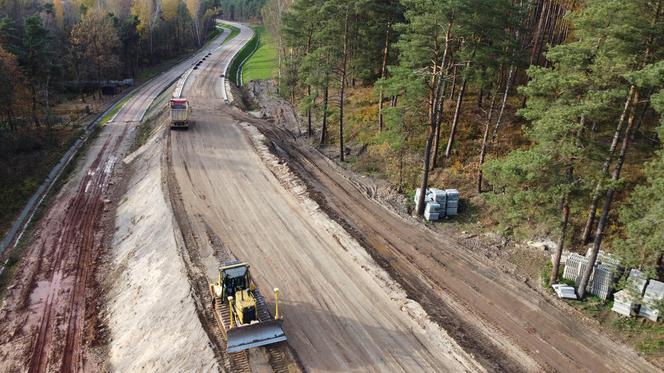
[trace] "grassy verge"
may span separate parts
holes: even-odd
[[[236,37],[240,32],[240,29],[232,25],[225,23],[219,23],[219,26],[226,29],[230,31],[230,32],[229,36],[225,39],[222,45]]]
[[[237,82],[238,72],[242,65],[243,61],[252,54],[259,42],[258,36],[255,33],[251,40],[242,48],[233,61],[229,68],[228,77],[231,81],[237,85],[241,82]]]
[[[259,45],[256,51],[243,66],[242,76],[244,83],[253,80],[263,80],[272,79],[277,66],[277,53],[273,38],[270,32],[269,33],[263,25],[253,28],[258,36],[258,41]]]
[[[109,111],[103,116],[99,124],[101,126],[103,126],[113,118],[117,113],[131,98],[134,94],[132,93],[128,95],[123,99]]]

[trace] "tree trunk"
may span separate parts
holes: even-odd
[[[635,129],[632,134],[632,140],[634,140],[638,131],[639,131],[643,122],[643,119],[650,106],[650,97],[653,93],[653,89],[650,89],[650,93],[649,91],[647,98],[648,97],[647,101],[643,103],[643,104],[640,111]]]
[[[422,216],[425,208],[424,203],[428,182],[432,146],[437,127],[439,127],[440,120],[440,114],[442,111],[442,103],[445,99],[442,97],[443,87],[443,71],[445,64],[446,55],[449,44],[449,35],[451,27],[448,27],[447,34],[447,40],[445,48],[445,52],[438,68],[436,60],[434,61],[433,70],[431,96],[430,98],[428,135],[426,140],[423,163],[423,173],[421,183],[421,192],[417,204],[417,215]],[[448,24],[451,26],[453,17]]]
[[[571,190],[567,189],[564,193],[561,206],[562,211],[561,228],[561,233],[558,244],[552,263],[552,270],[550,278],[550,284],[555,284],[557,281],[561,258],[567,236],[570,212],[570,196]],[[567,183],[570,188],[573,186],[574,180],[574,158],[570,158],[566,173]],[[580,119],[579,128],[576,135],[576,146],[580,148],[580,140],[585,128],[586,117],[583,114]]]
[[[346,11],[343,41],[343,49],[341,73],[341,84],[339,91],[340,98],[339,99],[339,154],[341,163],[345,161],[344,136],[344,99],[346,83],[347,73],[348,49],[349,14],[348,8]]]
[[[326,84],[324,88],[323,105],[323,120],[321,132],[320,143],[321,146],[325,144],[327,139],[326,140],[327,134],[327,117],[329,92],[329,88],[327,84]]]
[[[449,158],[451,154],[451,150],[454,142],[456,131],[458,124],[460,116],[462,103],[465,93],[467,85],[467,77],[464,75],[456,104],[455,112],[446,149],[445,154],[445,159]],[[468,69],[470,65],[470,60],[466,64],[466,69]]]
[[[308,106],[307,111],[307,134],[309,138],[313,135],[312,124],[312,107],[315,103],[315,98],[312,103]],[[309,54],[312,42],[312,34],[309,30],[308,36],[307,45],[305,53],[305,56]],[[311,101],[311,85],[307,83],[307,95]]]
[[[607,190],[599,222],[595,233],[595,237],[590,255],[588,259],[588,265],[583,274],[581,281],[577,290],[580,299],[585,298],[586,289],[591,275],[602,243],[604,230],[608,222],[609,214],[611,206],[615,193],[615,184],[620,178],[621,172],[630,143],[631,133],[635,124],[635,109],[632,108],[623,140],[619,157],[611,179],[612,183]],[[639,93],[636,89],[633,98],[628,106],[628,111],[630,107],[634,108],[635,104],[639,101]]]
[[[45,93],[45,100],[44,105],[45,103],[46,121],[46,125],[49,130],[51,129],[51,124],[50,105],[49,88],[51,77],[50,72],[49,72],[46,77],[45,90],[44,95]]]
[[[613,159],[622,131],[624,125],[635,95],[637,91],[636,86],[632,85],[630,88],[621,116],[615,130],[611,145],[609,151],[602,168],[602,172],[593,192],[593,198],[589,210],[588,216],[582,235],[581,242],[585,245],[590,241],[590,237],[594,224],[599,203],[601,196],[601,191],[604,180],[609,174],[609,169]]]
[[[312,107],[315,103],[315,101],[309,105],[309,106],[307,110],[307,135],[310,139],[313,133],[312,126]],[[311,85],[307,85],[307,93],[309,97],[310,101],[311,99]]]
[[[512,82],[512,78],[514,74],[516,66],[513,63],[510,68],[506,82],[505,89],[502,100],[501,107],[492,135],[492,142],[496,140],[497,136],[502,120],[506,106],[507,99],[510,91]]]
[[[533,48],[531,52],[530,61],[529,65],[537,65],[539,61],[540,56],[542,47],[541,45],[543,41],[544,25],[546,18],[548,14],[548,10],[550,6],[550,0],[545,0],[541,11],[537,27],[534,36],[533,40],[534,40]]]
[[[458,66],[454,65],[452,75],[453,73],[452,81],[452,85],[451,90],[449,95],[449,99],[452,100],[456,92],[457,78],[457,67]]]
[[[40,123],[37,112],[37,96],[36,89],[34,81],[31,80],[30,86],[31,94],[31,100],[32,104],[31,111],[33,122],[36,127],[40,127]]]
[[[427,187],[428,189],[429,165],[430,156],[434,133],[434,129],[430,126],[425,147],[424,161],[423,170],[423,174],[421,182],[421,192],[418,199],[417,205],[417,209],[416,213],[418,216],[422,216],[425,208],[424,203]]]
[[[380,78],[385,78],[387,73],[387,65],[389,53],[391,24],[391,21],[388,21],[383,52],[383,58],[382,62]],[[383,132],[384,123],[383,112],[382,114],[384,103],[384,93],[382,85],[379,89],[379,96],[378,119],[378,126],[379,132]]]
[[[550,284],[554,284],[557,283],[559,269],[560,267],[560,263],[568,229],[570,212],[569,199],[569,193],[565,193],[563,198],[562,209],[562,213],[561,234],[559,239],[558,246],[554,255],[552,266],[552,271],[550,277]],[[572,173],[572,168],[570,165],[570,171],[567,172]]]
[[[431,162],[431,170],[435,169],[438,165],[438,155],[442,120],[443,116],[445,99],[445,94],[447,82],[445,71],[450,70],[447,66],[447,59],[449,52],[451,40],[451,34],[454,18],[451,18],[447,26],[444,51],[439,73],[440,77],[438,81],[438,92],[436,102],[434,102],[435,110],[435,119],[436,123],[433,147],[433,154]]]
[[[480,153],[478,174],[477,181],[477,189],[478,195],[482,193],[483,174],[482,167],[484,163],[486,155],[487,150],[488,138],[490,128],[498,90],[500,84],[499,82],[492,96],[490,104],[488,116],[485,126],[481,149]]]

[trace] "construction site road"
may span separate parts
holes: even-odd
[[[97,318],[99,310],[99,288],[95,272],[101,252],[104,227],[99,224],[106,204],[109,185],[116,162],[128,149],[130,134],[136,127],[155,98],[204,54],[220,45],[228,31],[196,54],[138,88],[113,118],[100,129],[79,161],[74,172],[58,193],[36,229],[35,238],[25,250],[24,258],[18,265],[0,312],[0,372],[99,371],[104,362],[87,351],[97,337]]]
[[[461,346],[489,370],[497,371],[620,372],[655,372],[659,370],[627,346],[596,330],[596,326],[555,300],[541,293],[538,287],[501,270],[495,263],[453,237],[430,230],[418,220],[397,213],[377,198],[374,185],[366,178],[359,177],[341,168],[302,138],[294,139],[293,133],[284,128],[298,127],[291,124],[276,126],[270,122],[253,118],[239,110],[234,111],[236,119],[251,122],[270,140],[273,150],[307,185],[308,191],[323,209],[357,239],[376,261],[404,287],[410,298],[419,302],[433,320],[443,327]],[[268,116],[277,119],[284,116],[287,104],[274,106]]]
[[[220,61],[215,65],[208,65],[189,78],[184,94],[192,104],[194,125],[186,131],[171,131],[172,167],[183,204],[199,243],[197,255],[207,268],[208,277],[215,278],[222,256],[219,251],[228,250],[236,257],[250,263],[254,277],[267,299],[268,307],[273,308],[272,286],[280,288],[280,312],[285,318],[284,328],[290,342],[306,371],[477,371],[483,369],[443,331],[428,323],[420,308],[403,296],[403,292],[368,256],[347,233],[307,200],[288,188],[288,173],[278,176],[268,168],[262,156],[269,157],[269,152],[256,153],[260,143],[258,135],[229,117],[230,106],[224,104],[218,87],[224,61]],[[239,41],[249,37],[251,31],[240,25]]]

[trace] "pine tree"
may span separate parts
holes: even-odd
[[[653,84],[652,75],[661,77],[661,68],[658,63],[654,67],[650,65],[651,58],[658,62],[663,57],[662,48],[664,41],[664,34],[661,32],[664,20],[662,13],[663,0],[650,1],[630,0],[617,3],[611,1],[588,4],[591,11],[595,5],[599,9],[613,5],[621,12],[613,15],[614,19],[622,19],[625,23],[622,28],[629,29],[628,33],[617,32],[614,36],[616,43],[612,47],[612,51],[627,53],[627,73],[624,77],[629,86],[624,110],[618,123],[628,117],[619,155],[612,173],[610,182],[606,190],[601,214],[598,223],[592,248],[588,259],[589,263],[583,274],[577,291],[579,296],[583,298],[593,270],[595,262],[601,246],[605,229],[609,222],[609,215],[617,188],[626,156],[631,144],[632,136],[636,123],[636,113],[642,92],[647,85],[651,86],[661,87],[664,82],[656,79]]]
[[[636,267],[647,272],[653,277],[664,275],[663,258],[664,250],[664,150],[660,148],[655,159],[646,166],[647,183],[637,187],[631,194],[628,201],[620,210],[620,221],[625,227],[626,238],[617,240],[613,247],[617,253],[622,259],[623,265]],[[660,114],[660,119],[664,113],[664,89],[651,98],[654,107]],[[658,133],[660,139],[664,139],[664,118],[660,125]]]

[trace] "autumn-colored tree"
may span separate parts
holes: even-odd
[[[120,39],[118,38],[117,31],[110,17],[99,10],[95,9],[87,12],[80,22],[74,26],[70,38],[73,45],[80,46],[87,60],[93,66],[96,79],[99,96],[101,98],[101,81],[116,69],[119,65],[119,61],[117,52],[120,47]]]

